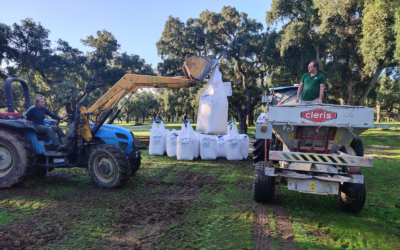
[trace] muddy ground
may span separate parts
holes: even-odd
[[[165,157],[152,157],[144,154],[142,168],[123,189],[113,190],[105,190],[98,187],[91,181],[86,169],[69,169],[57,171],[60,175],[52,177],[31,177],[23,184],[11,189],[0,190],[0,249],[223,249],[297,249],[291,226],[291,221],[285,208],[284,200],[277,185],[276,202],[271,205],[259,204],[252,200],[252,180],[253,168],[250,154],[248,161],[231,162],[221,159],[209,164],[178,162]],[[137,138],[137,146],[144,149],[148,146],[148,140]],[[239,177],[226,177],[228,169],[234,169]],[[213,227],[207,225],[219,220],[218,216],[224,218]],[[220,237],[217,232],[228,235]],[[270,226],[272,219],[274,225]]]

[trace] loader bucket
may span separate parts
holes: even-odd
[[[202,80],[206,78],[208,74],[212,71],[215,66],[219,64],[218,60],[211,59],[188,54],[188,55],[185,56],[185,62],[183,66],[183,72],[186,78],[189,78],[193,80]]]

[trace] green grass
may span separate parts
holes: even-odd
[[[31,177],[20,186],[0,192],[0,248],[55,249],[86,249],[115,248],[122,249],[135,247],[149,239],[155,239],[154,249],[253,249],[252,231],[254,202],[252,196],[253,169],[251,160],[235,162],[219,159],[215,161],[206,161],[196,160],[192,162],[180,161],[164,156],[151,156],[144,149],[141,169],[138,175],[133,176],[124,188],[116,190],[105,190],[97,187],[92,181],[87,170],[78,168],[59,170],[54,172],[66,171],[65,175],[45,178]],[[365,145],[366,154],[376,156],[373,169],[362,168],[367,184],[367,200],[364,209],[358,214],[345,213],[336,208],[333,196],[323,196],[295,193],[282,188],[286,206],[291,218],[296,242],[301,249],[400,249],[400,129],[372,129],[361,135]],[[152,124],[146,123],[141,126],[119,123],[131,130],[137,136],[148,136]],[[269,210],[270,230],[276,229],[272,206],[268,206]],[[142,238],[153,233],[154,228],[148,225],[161,225],[165,228],[151,238]],[[272,232],[275,250],[280,248],[277,232]],[[180,129],[180,123],[166,123],[168,129]],[[132,230],[132,225],[136,225],[138,229],[130,236],[126,233]],[[249,136],[255,135],[253,126],[249,130]],[[400,123],[391,123],[391,127],[399,127]]]

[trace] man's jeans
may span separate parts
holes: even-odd
[[[36,125],[36,129],[41,133],[46,133],[50,138],[51,141],[52,139],[52,145],[56,147],[57,146],[60,144],[57,137],[54,132],[52,128],[49,126],[40,125]]]
[[[309,101],[300,100],[299,104],[305,105],[310,104],[318,104],[319,97],[318,99],[317,97],[317,99]]]

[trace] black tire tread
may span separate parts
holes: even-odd
[[[35,154],[33,149],[29,142],[29,140],[24,136],[16,131],[9,129],[4,128],[0,128],[0,133],[2,132],[7,134],[13,138],[18,143],[21,148],[23,157],[20,159],[22,164],[22,170],[19,174],[14,176],[7,181],[7,183],[4,183],[0,182],[0,188],[10,188],[23,182],[27,176],[28,175],[28,171],[35,163]]]
[[[363,208],[365,204],[366,198],[366,190],[365,181],[363,184],[351,183],[344,183],[339,185],[339,195],[335,195],[335,199],[337,207],[344,211],[353,213],[357,213],[361,211]],[[344,199],[341,195],[342,192],[344,195]]]
[[[139,153],[139,157],[133,160],[134,159],[129,159],[129,162],[131,166],[131,171],[130,176],[133,176],[139,169],[141,165],[141,159],[142,159],[140,151],[138,147],[133,143],[133,151],[138,151]]]
[[[253,144],[254,149],[253,150],[253,164],[255,164],[257,163],[265,160],[265,139],[257,139]]]
[[[128,158],[124,152],[118,147],[114,145],[110,144],[101,144],[96,146],[92,153],[93,154],[98,151],[108,151],[115,159],[118,164],[119,178],[117,182],[115,182],[113,186],[107,187],[103,186],[95,180],[94,175],[89,165],[89,170],[92,177],[96,184],[101,187],[103,188],[112,189],[120,188],[124,186],[127,182],[129,180],[130,172],[130,166]],[[90,165],[90,163],[87,164]],[[89,160],[90,162],[90,157]]]
[[[275,192],[275,177],[271,176],[266,176],[264,171],[265,167],[264,166],[266,165],[261,162],[255,166],[253,184],[253,196],[255,201],[258,202],[267,203],[273,201]]]

